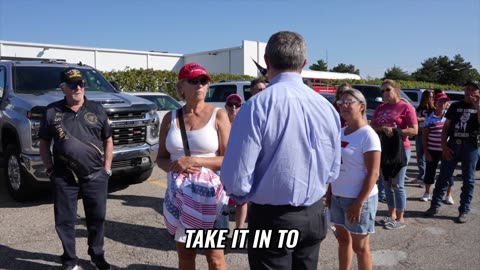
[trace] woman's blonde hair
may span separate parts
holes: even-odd
[[[345,82],[341,84],[337,87],[336,92],[335,101],[339,100],[341,95],[342,95],[343,91],[350,89],[352,89],[352,86],[348,83]]]

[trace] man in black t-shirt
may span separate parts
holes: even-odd
[[[113,155],[112,129],[109,124],[107,115],[101,104],[88,100],[85,96],[85,89],[86,83],[80,71],[76,69],[67,69],[62,74],[62,82],[60,86],[65,96],[64,99],[48,105],[40,126],[40,153],[53,187],[54,201],[55,227],[63,246],[64,252],[62,256],[62,269],[77,269],[77,258],[75,248],[75,230],[78,194],[82,195],[85,211],[88,234],[88,253],[97,269],[104,270],[110,269],[110,265],[105,261],[103,248],[104,242],[104,227],[106,208],[108,180],[111,175],[111,166]],[[53,162],[50,146],[53,139]]]
[[[479,131],[480,111],[480,82],[476,81],[468,81],[464,89],[465,95],[465,99],[454,103],[450,106],[445,116],[447,118],[442,131],[442,148],[443,154],[439,178],[435,185],[431,206],[425,213],[426,216],[433,216],[438,214],[442,199],[448,187],[448,180],[452,175],[459,160],[462,164],[462,174],[463,182],[462,191],[460,197],[459,215],[457,219],[458,224],[467,222],[470,209],[470,205],[474,194],[476,165],[479,158],[480,135]]]

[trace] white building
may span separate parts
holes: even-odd
[[[242,46],[189,54],[178,54],[149,51],[138,51],[100,48],[69,46],[50,44],[31,43],[7,41],[0,41],[0,59],[6,60],[57,59],[64,60],[69,63],[76,63],[81,62],[102,71],[123,70],[128,68],[137,69],[141,68],[145,69],[168,70],[178,72],[183,65],[190,62],[197,62],[206,67],[212,73],[227,73],[243,75],[248,75],[256,77],[260,75],[257,68],[252,60],[253,59],[263,66],[266,66],[263,58],[266,45],[266,43],[260,42],[243,40]]]

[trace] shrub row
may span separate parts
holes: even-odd
[[[175,84],[178,77],[178,73],[171,71],[147,69],[128,69],[121,71],[102,72],[105,77],[110,81],[114,81],[118,82],[124,91],[139,91],[160,92],[164,92],[178,99],[175,89]],[[408,81],[399,81],[401,88],[424,88],[433,89],[437,88],[447,90],[462,90],[462,87],[451,85],[442,85],[424,82]],[[251,80],[255,78],[247,75],[239,75],[223,73],[211,74],[212,78],[215,82],[225,80]],[[346,82],[358,84],[373,84],[378,85],[382,83],[382,80],[335,80],[330,82],[337,85],[343,82]]]

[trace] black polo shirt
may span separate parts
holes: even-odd
[[[75,112],[68,107],[65,99],[52,103],[48,105],[40,126],[39,135],[41,139],[49,141],[54,140],[53,153],[55,168],[67,168],[73,171],[79,177],[83,178],[93,173],[97,172],[104,167],[104,150],[103,141],[112,136],[112,130],[108,122],[108,117],[103,107],[100,103],[93,101],[89,101],[85,96],[85,102],[79,110]]]

